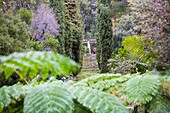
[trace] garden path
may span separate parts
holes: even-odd
[[[99,71],[97,62],[96,58],[96,54],[87,54],[84,56],[83,65],[81,71],[77,76],[78,81],[79,80],[83,78],[86,78],[87,76],[91,76],[98,73]]]

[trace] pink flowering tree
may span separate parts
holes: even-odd
[[[47,34],[51,35],[51,37],[55,38],[56,36],[59,32],[59,28],[60,26],[56,18],[54,12],[53,14],[53,10],[48,7],[43,3],[41,3],[38,7],[33,16],[33,20],[31,24],[31,26],[33,30],[33,34],[32,39],[35,40],[39,40],[37,41],[44,40],[45,36],[45,34]]]

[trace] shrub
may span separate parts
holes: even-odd
[[[29,34],[31,34],[27,31],[26,26],[26,24],[19,19],[20,18],[16,16],[11,19],[13,20],[8,20],[3,17],[1,17],[0,24],[1,24],[0,29],[0,54],[3,55],[7,55],[16,51],[25,51],[27,48],[27,46],[29,38]]]
[[[44,50],[53,51],[57,52],[59,47],[59,43],[57,39],[52,38],[49,34],[45,34],[46,39],[42,42],[42,43]]]
[[[44,34],[45,40],[41,41],[41,42],[33,40],[30,40],[29,43],[29,48],[30,50],[41,51],[45,50],[46,51],[51,51],[58,52],[59,44],[58,40],[52,37],[48,34]]]
[[[118,55],[114,56],[113,58],[109,60],[109,65],[112,72],[116,72],[124,74],[131,73],[140,72],[144,73],[147,70],[153,70],[151,69],[155,68],[155,64],[157,56],[155,52],[150,49],[153,45],[153,42],[151,41],[147,41],[147,38],[144,36],[138,36],[134,35],[132,36],[127,36],[122,42],[122,44],[123,48],[120,48],[118,52]]]
[[[19,13],[19,15],[22,21],[23,21],[27,24],[30,24],[32,20],[32,12],[27,10],[28,9],[22,8],[20,8]]]

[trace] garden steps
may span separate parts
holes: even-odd
[[[98,64],[96,58],[96,54],[88,54],[84,56],[84,58],[82,67],[81,72],[77,75],[77,79],[79,80],[83,78],[85,78],[89,76],[91,76],[97,74],[98,74],[99,70],[98,68]]]

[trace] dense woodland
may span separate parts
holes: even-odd
[[[170,113],[170,0],[0,0],[0,113]],[[90,45],[90,40],[94,40],[93,44]],[[85,67],[88,63],[92,66]]]

